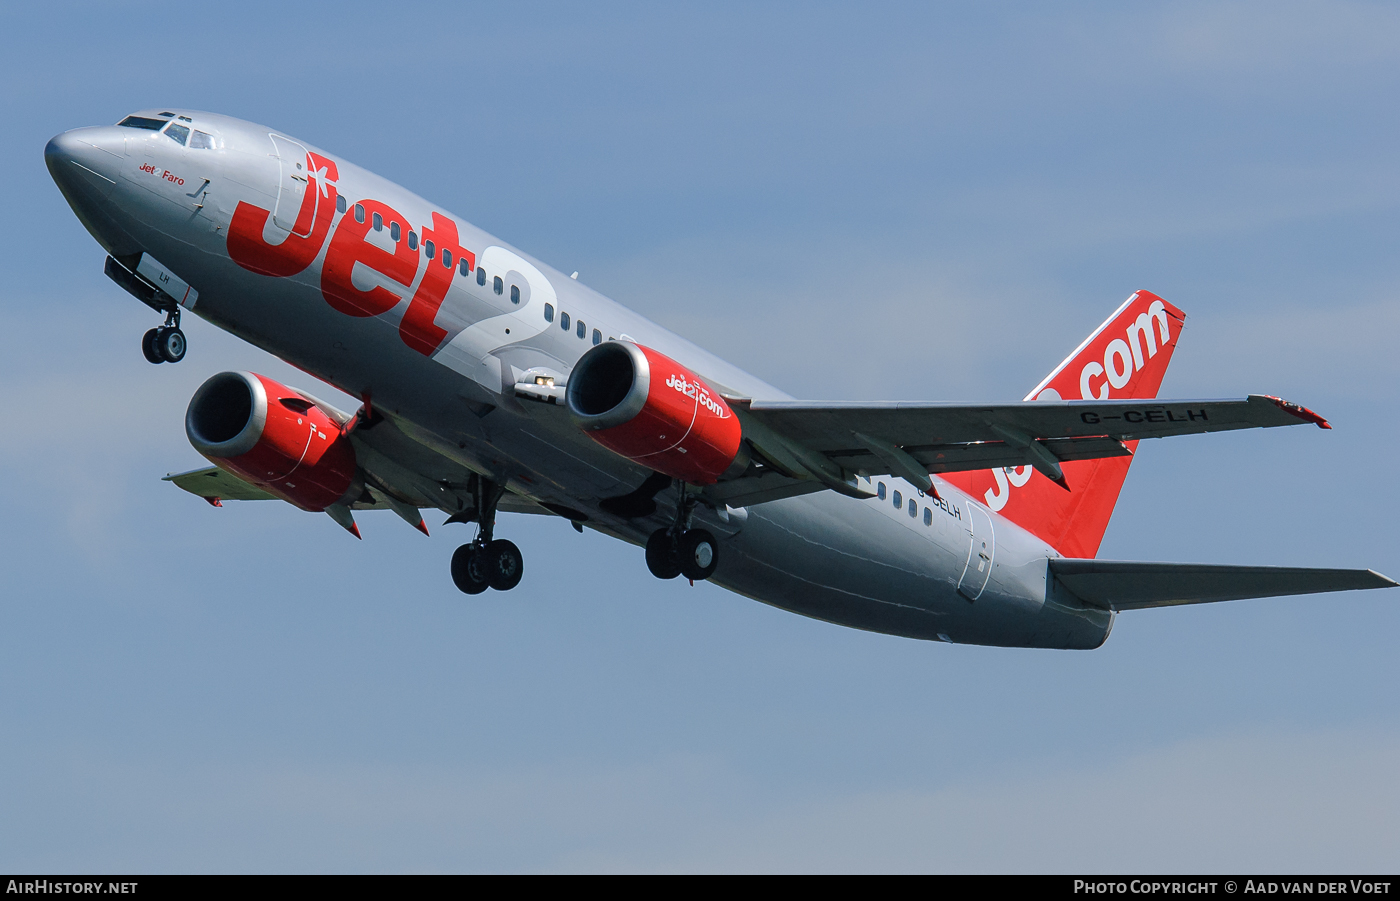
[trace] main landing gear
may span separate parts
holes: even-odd
[[[146,359],[154,364],[179,362],[185,356],[187,345],[185,335],[179,326],[180,316],[179,308],[175,307],[167,312],[165,325],[148,330],[142,338],[142,350]]]
[[[645,547],[646,562],[650,572],[659,579],[672,579],[682,575],[692,581],[706,580],[714,573],[718,562],[718,547],[715,537],[704,528],[689,528],[695,502],[687,498],[683,481],[680,485],[676,520],[670,527],[659,529],[650,536]]]
[[[459,590],[470,595],[481,594],[489,588],[501,591],[510,590],[518,585],[523,575],[523,558],[517,546],[509,540],[493,539],[494,526],[498,503],[505,488],[478,476],[474,478],[476,508],[453,516],[449,521],[478,521],[480,528],[475,540],[458,548],[454,553],[451,563],[451,573],[454,583]]]

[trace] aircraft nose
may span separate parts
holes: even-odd
[[[51,176],[63,192],[72,200],[75,194],[81,196],[96,192],[105,198],[116,184],[120,162],[125,155],[125,138],[112,127],[94,127],[70,130],[54,137],[45,146],[45,162]]]

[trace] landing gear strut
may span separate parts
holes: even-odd
[[[718,562],[718,547],[715,537],[706,529],[689,527],[696,501],[686,497],[686,485],[682,481],[679,486],[679,498],[676,520],[670,527],[659,529],[650,536],[645,547],[646,560],[649,571],[659,579],[672,579],[681,575],[692,581],[706,580],[714,573]]]
[[[523,575],[523,558],[517,546],[509,540],[493,539],[494,526],[498,503],[505,490],[504,486],[475,475],[473,483],[476,510],[470,512],[475,515],[453,517],[459,521],[468,521],[473,518],[479,523],[479,531],[475,540],[458,548],[454,553],[451,564],[451,575],[456,586],[463,592],[470,595],[480,594],[490,588],[502,591],[510,590],[518,585]]]
[[[172,363],[179,362],[185,356],[187,345],[185,335],[179,326],[180,318],[180,310],[178,306],[168,310],[165,324],[158,328],[153,328],[146,332],[142,339],[142,351],[146,359],[153,364],[168,362]]]

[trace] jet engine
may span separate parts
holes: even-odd
[[[338,423],[315,403],[274,380],[250,372],[223,372],[208,379],[194,394],[186,414],[186,435],[195,449],[218,466],[304,510],[319,512],[342,500],[350,490],[357,471],[354,450]]]
[[[631,460],[663,474],[695,484],[710,484],[744,469],[748,461],[742,450],[742,428],[736,415],[720,395],[689,370],[659,352],[630,342],[610,341],[588,350],[572,370],[566,390],[566,403],[577,423],[598,443]]]

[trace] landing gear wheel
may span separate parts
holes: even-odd
[[[152,343],[156,351],[165,362],[176,363],[183,359],[187,348],[187,342],[182,330],[177,327],[164,327],[156,330],[156,336]]]
[[[482,553],[475,544],[467,544],[459,547],[454,553],[451,563],[451,573],[454,583],[458,589],[467,594],[472,595],[483,593],[491,585],[482,564]]]
[[[491,588],[501,591],[507,591],[517,586],[523,575],[523,558],[517,546],[509,540],[498,539],[490,542],[477,554],[482,563],[482,570],[487,577]]]
[[[716,541],[713,535],[705,529],[692,529],[684,532],[678,543],[677,554],[681,574],[693,581],[705,580],[715,571],[718,560],[718,550]]]
[[[656,577],[662,579],[673,579],[681,574],[681,563],[676,552],[676,543],[669,529],[659,529],[650,536],[645,547],[645,556],[648,569]]]
[[[156,342],[160,329],[152,328],[143,335],[142,342],[142,350],[143,354],[148,361],[153,364],[159,364],[165,362],[156,346]]]

